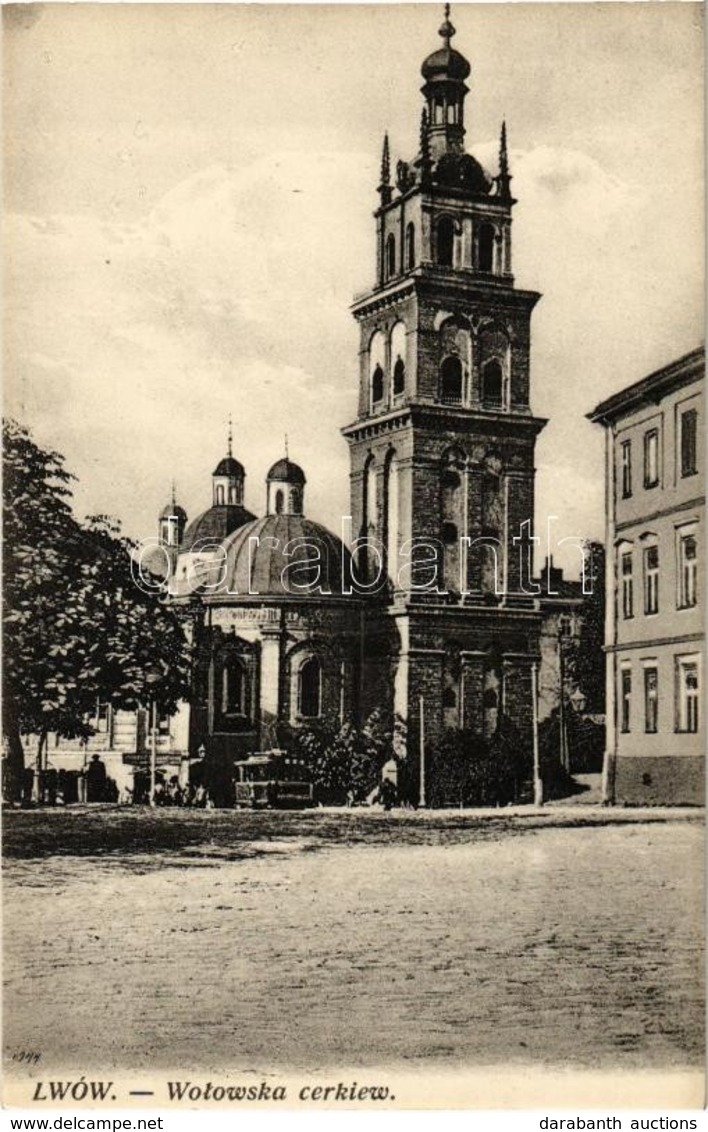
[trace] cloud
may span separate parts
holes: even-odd
[[[28,420],[39,441],[63,451],[80,480],[76,493],[78,510],[114,512],[136,536],[152,533],[172,477],[191,516],[210,503],[209,475],[224,450],[227,415],[234,414],[237,454],[248,470],[247,501],[254,511],[263,511],[265,471],[282,452],[284,432],[308,476],[308,512],[333,527],[348,510],[348,454],[338,429],[354,417],[358,385],[357,332],[348,310],[352,294],[373,278],[374,229],[370,214],[376,163],[361,154],[277,150],[241,167],[210,165],[178,183],[140,222],[116,224],[90,215],[8,216],[6,228],[6,409]],[[645,235],[651,212],[648,194],[607,174],[595,160],[577,151],[541,147],[511,154],[515,196],[514,267],[517,283],[546,293],[533,317],[532,386],[535,411],[552,418],[539,443],[538,498],[543,510],[570,516],[564,533],[575,534],[584,514],[595,532],[600,523],[601,495],[594,487],[578,510],[583,484],[602,477],[601,436],[582,417],[597,399],[670,357],[700,318],[700,303],[686,303],[694,245],[682,233]],[[496,141],[473,148],[488,168],[496,168]],[[664,341],[671,342],[667,356],[652,358]],[[672,264],[672,282],[656,289]]]

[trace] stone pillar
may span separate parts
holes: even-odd
[[[531,667],[533,658],[529,655],[506,654],[503,659],[503,687],[502,706],[503,716],[519,730],[530,746],[532,739],[532,690]]]
[[[281,697],[281,635],[279,628],[263,630],[261,640],[260,671],[260,695],[259,710],[261,742],[270,741],[274,733],[274,726],[279,721]]]
[[[518,540],[522,532],[522,525],[527,519],[531,521],[530,534],[533,534],[533,478],[528,472],[522,470],[505,472],[506,519],[505,558],[505,594],[518,594],[521,590],[521,559],[519,542],[514,543],[514,539]]]
[[[483,510],[483,468],[476,464],[469,464],[466,475],[467,499],[467,519],[466,534],[473,545],[468,546],[466,550],[466,591],[473,595],[481,594],[482,582],[482,574],[481,563],[482,549],[479,545],[475,546],[474,541],[482,536]]]
[[[461,727],[466,730],[470,730],[480,735],[484,733],[484,709],[483,705],[484,683],[484,670],[486,655],[483,651],[461,651],[460,658],[462,667],[461,676]]]

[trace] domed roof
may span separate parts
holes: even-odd
[[[226,476],[243,477],[245,473],[243,465],[230,454],[221,460],[213,473],[214,476]]]
[[[287,458],[282,458],[272,466],[267,475],[267,482],[280,481],[298,485],[305,485],[306,479],[304,472],[298,465],[292,462]]]
[[[167,504],[162,510],[159,517],[162,519],[174,517],[186,522],[187,518],[187,515],[184,509],[179,505],[173,502]]]
[[[438,79],[451,79],[463,81],[469,76],[471,69],[470,65],[463,55],[448,45],[434,52],[426,58],[421,68],[422,75],[428,81]]]
[[[342,596],[344,586],[351,577],[351,555],[339,538],[323,526],[300,515],[270,515],[248,524],[233,534],[226,544],[226,566],[218,592],[255,598],[293,597],[315,600],[329,595]]]
[[[228,505],[214,505],[196,518],[187,527],[180,547],[181,551],[186,551],[194,548],[196,543],[206,540],[212,543],[221,543],[232,533],[253,520],[255,516],[242,506],[230,504]]]
[[[437,163],[434,173],[434,180],[438,183],[446,186],[463,188],[468,191],[487,196],[491,190],[493,182],[478,161],[471,154],[444,153]]]
[[[438,33],[444,39],[444,46],[428,56],[422,65],[421,72],[424,78],[428,81],[439,79],[449,79],[463,81],[469,76],[471,69],[467,60],[458,52],[450,47],[450,39],[456,34],[456,30],[450,21],[450,6],[446,3],[445,10],[445,19]]]

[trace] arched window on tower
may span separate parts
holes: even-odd
[[[437,239],[437,263],[443,266],[453,266],[454,234],[454,222],[450,217],[444,216],[438,222],[436,231]]]
[[[224,715],[246,716],[247,694],[247,676],[245,668],[241,660],[234,656],[230,656],[225,659],[222,669],[221,692],[221,708]]]
[[[373,373],[372,378],[371,395],[373,404],[379,403],[383,400],[384,390],[384,375],[381,366],[377,365]]]
[[[298,715],[303,718],[318,718],[321,713],[321,668],[319,660],[315,657],[309,657],[300,667],[298,677]]]
[[[484,365],[482,377],[482,400],[485,407],[500,408],[503,404],[503,374],[501,365],[497,359],[493,359]]]
[[[415,227],[413,223],[409,223],[406,230],[406,239],[405,248],[406,270],[412,270],[415,266],[416,262],[415,251]]]
[[[216,486],[215,499],[217,505],[224,505],[224,485],[220,484]]]
[[[279,515],[283,513],[284,505],[284,494],[282,490],[278,489],[275,495],[275,513]]]
[[[399,395],[403,393],[405,389],[405,364],[399,356],[394,364],[393,377],[393,391],[394,395]]]
[[[386,245],[386,272],[387,278],[392,278],[396,273],[396,242],[393,233],[390,233],[387,238]]]
[[[495,230],[493,225],[486,223],[481,226],[479,236],[479,271],[487,273],[492,273],[494,269],[494,256]]]
[[[392,363],[392,384],[394,396],[401,395],[405,389],[405,363],[407,343],[405,324],[400,320],[395,323],[390,336],[390,356]]]
[[[450,355],[443,360],[440,373],[440,391],[441,399],[447,403],[461,403],[462,399],[463,376],[460,358],[454,355]]]

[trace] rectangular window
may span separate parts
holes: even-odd
[[[621,448],[622,493],[622,498],[629,498],[632,494],[632,474],[631,451],[631,440],[622,441]]]
[[[648,666],[644,668],[645,721],[645,732],[650,733],[656,733],[658,729],[658,671],[656,667]]]
[[[694,408],[683,412],[680,419],[680,442],[681,464],[681,476],[685,477],[697,474],[697,412]]]
[[[645,549],[644,554],[644,614],[656,614],[659,610],[659,546],[652,546]]]
[[[659,436],[658,429],[651,429],[644,434],[644,484],[645,488],[650,488],[658,485],[659,481]]]
[[[687,534],[679,538],[679,608],[688,608],[696,606],[697,602],[697,537],[693,534]]]
[[[633,617],[633,584],[632,561],[632,553],[628,552],[621,555],[622,593],[622,610],[624,619],[629,619]]]
[[[682,732],[695,733],[699,730],[700,687],[699,672],[699,657],[677,657],[677,729]]]
[[[631,729],[631,710],[632,676],[631,669],[627,668],[623,668],[620,672],[620,687],[621,691],[620,700],[621,729],[622,733],[629,733]]]

